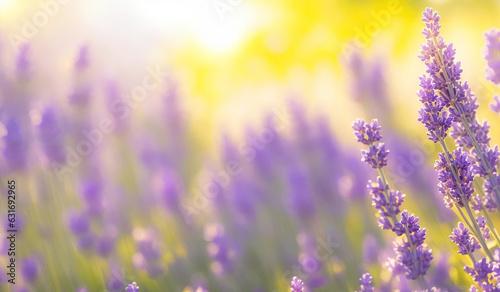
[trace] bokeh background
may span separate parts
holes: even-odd
[[[0,208],[3,223],[7,217],[7,180],[16,180],[17,198],[16,285],[8,284],[5,273],[0,274],[0,291],[124,291],[126,284],[137,282],[142,291],[181,291],[203,287],[211,291],[289,291],[289,283],[294,274],[302,278],[311,291],[355,291],[362,272],[371,271],[376,286],[387,291],[410,291],[413,284],[393,276],[386,268],[387,257],[392,257],[392,235],[379,230],[365,185],[377,175],[360,162],[360,150],[350,127],[355,118],[378,119],[383,129],[384,139],[390,151],[389,174],[391,185],[407,194],[406,209],[420,217],[421,225],[428,230],[427,242],[435,254],[428,281],[449,291],[462,291],[471,284],[449,235],[458,218],[442,204],[433,167],[439,149],[426,139],[424,127],[417,121],[418,99],[418,78],[426,69],[417,57],[423,40],[421,12],[430,5],[442,15],[442,35],[457,48],[457,59],[462,62],[463,79],[468,81],[480,101],[479,116],[491,122],[493,145],[500,141],[496,133],[500,118],[487,107],[497,89],[484,79],[483,32],[499,25],[500,5],[495,1],[304,1],[210,0],[162,1],[0,0],[0,113],[2,200]],[[0,261],[3,268],[8,264],[6,230],[2,228]]]

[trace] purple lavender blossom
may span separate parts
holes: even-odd
[[[364,120],[358,119],[353,124],[352,128],[354,129],[354,133],[357,139],[357,141],[368,146],[372,145],[377,142],[381,140],[382,136],[380,132],[381,126],[378,125],[378,121],[375,119],[368,125]]]
[[[372,205],[377,209],[380,216],[378,220],[379,227],[383,229],[393,229],[393,224],[391,223],[391,219],[400,213],[400,207],[404,201],[405,195],[398,191],[390,190],[389,192],[389,187],[383,183],[382,179],[379,177],[376,182],[369,181],[367,187],[372,198]],[[390,194],[389,195],[389,201],[387,198],[386,193]]]
[[[484,216],[478,216],[476,219],[476,221],[481,231],[483,236],[485,239],[489,239],[491,237],[491,233],[489,228],[486,226],[487,222]]]
[[[482,198],[478,195],[471,197],[470,203],[471,209],[475,211],[475,213],[477,213],[481,212],[484,205],[483,204]]]
[[[374,288],[371,282],[372,282],[373,278],[372,277],[369,273],[364,273],[360,279],[359,279],[361,291],[360,289],[358,292],[373,292],[374,290]]]
[[[126,292],[139,292],[139,286],[137,286],[136,282],[134,282],[130,284],[129,283],[126,289]]]
[[[436,165],[435,167],[438,171],[438,178],[440,182],[438,186],[439,191],[444,195],[450,194],[453,200],[461,207],[463,207],[469,203],[471,196],[474,192],[473,183],[474,176],[472,172],[472,167],[468,160],[468,155],[459,148],[454,151],[452,156],[449,152],[448,155],[451,160],[449,165],[445,154],[441,153],[439,155],[440,159],[436,161]],[[454,171],[456,171],[456,174],[459,180],[455,179]]]
[[[427,135],[429,139],[435,143],[443,139],[447,136],[448,131],[452,124],[452,118],[448,116],[447,112],[443,110],[444,106],[437,97],[435,93],[431,78],[427,78],[424,76],[420,76],[420,86],[421,88],[417,94],[420,98],[420,100],[424,105],[419,111],[419,116],[418,120],[427,127]]]
[[[453,234],[448,237],[452,240],[452,242],[456,243],[459,248],[458,253],[464,255],[468,255],[473,253],[476,249],[480,249],[481,245],[477,241],[469,232],[469,229],[465,227],[465,226],[462,222],[458,222],[458,228],[453,229]]]
[[[486,75],[487,79],[496,85],[500,85],[500,30],[494,28],[484,33],[484,37],[486,42],[484,49],[484,57],[487,62]]]
[[[491,262],[488,262],[486,258],[481,259],[481,260],[474,263],[473,267],[465,266],[464,269],[473,279],[479,286],[479,287],[485,291],[499,291],[500,285],[491,283],[491,275],[495,270],[495,263]]]
[[[304,292],[304,284],[302,280],[295,276],[294,276],[291,282],[291,286],[290,291],[293,292]]]
[[[404,210],[401,214],[401,218],[398,223],[396,216],[401,212],[399,208],[403,202],[404,195],[400,192],[395,190],[390,190],[389,186],[386,181],[382,167],[373,167],[378,169],[380,175],[375,182],[369,181],[367,188],[368,188],[372,197],[372,204],[378,211],[379,216],[378,223],[380,228],[392,230],[398,236],[405,235],[406,240],[401,240],[397,242],[394,250],[397,256],[394,265],[392,265],[391,270],[399,270],[404,269],[407,279],[417,280],[422,278],[426,273],[433,258],[432,251],[424,244],[426,233],[426,229],[421,229],[418,223],[418,218],[413,215],[409,215],[408,211]],[[353,126],[357,140],[363,144],[371,146],[381,138],[380,127],[376,121],[368,124],[361,120],[357,120]],[[371,164],[369,160],[367,164]]]
[[[362,143],[369,146],[369,151],[362,150],[362,160],[375,169],[381,168],[387,165],[387,158],[389,151],[385,149],[385,145],[382,143],[375,145],[382,137],[380,133],[380,128],[381,128],[378,124],[377,120],[373,120],[370,124],[365,123],[363,120],[359,119],[354,122],[352,127],[358,142]]]
[[[427,67],[427,72],[432,80],[432,86],[438,95],[438,99],[447,109],[454,123],[454,129],[450,133],[459,147],[463,147],[470,152],[469,156],[472,163],[475,164],[474,173],[483,177],[491,185],[498,201],[500,198],[500,189],[498,189],[497,173],[498,151],[490,148],[488,135],[489,131],[489,124],[485,122],[481,124],[477,121],[476,112],[478,107],[477,100],[466,82],[462,83],[460,80],[462,71],[460,67],[460,62],[455,62],[455,50],[452,44],[447,45],[440,34],[439,15],[430,8],[426,8],[422,19],[426,26],[422,32],[426,39],[426,43],[422,47],[420,58]],[[465,202],[458,201],[462,208]],[[493,54],[487,57],[492,60]]]
[[[424,275],[425,275],[430,266],[430,262],[431,262],[433,258],[432,251],[424,244],[418,245],[414,250],[408,242],[404,242],[401,244],[397,244],[394,249],[397,255],[396,261],[402,263],[403,267],[404,267],[407,279],[415,280]]]

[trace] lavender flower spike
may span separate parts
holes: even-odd
[[[437,97],[434,90],[434,86],[432,84],[432,79],[421,75],[420,80],[420,91],[416,94],[420,97],[420,101],[425,105],[418,112],[420,116],[417,120],[425,125],[428,131],[427,134],[428,138],[435,143],[443,139],[447,136],[448,131],[452,124],[452,118],[448,116],[447,112],[443,110],[444,106]]]
[[[375,169],[383,167],[387,165],[387,157],[390,151],[386,150],[384,143],[374,144],[381,140],[382,136],[380,133],[380,127],[377,120],[373,120],[369,125],[362,120],[358,119],[358,120],[354,122],[352,128],[354,129],[354,133],[357,139],[357,141],[369,146],[369,151],[362,150],[362,161],[367,162],[371,167]]]
[[[467,265],[464,269],[473,279],[478,285],[482,289],[485,291],[500,291],[500,284],[494,284],[490,281],[494,280],[492,276],[494,272],[498,276],[498,268],[495,262],[488,262],[486,258],[483,259],[474,263],[473,267],[468,267]]]
[[[469,202],[474,191],[473,182],[474,177],[472,171],[472,167],[468,160],[468,155],[459,148],[453,152],[453,156],[449,153],[440,153],[437,161],[435,167],[438,172],[438,177],[439,181],[438,188],[443,195],[449,194],[454,201],[461,207],[465,207]]]
[[[378,212],[378,223],[380,228],[392,230],[398,237],[402,237],[402,240],[396,242],[396,246],[394,250],[397,255],[395,264],[399,266],[405,271],[407,279],[418,280],[422,289],[427,289],[427,284],[423,278],[427,271],[433,258],[432,252],[425,243],[426,230],[419,227],[419,219],[405,210],[401,213],[400,208],[404,200],[404,195],[399,191],[390,189],[384,174],[383,168],[387,163],[387,156],[388,152],[381,142],[376,147],[375,143],[381,140],[380,127],[375,119],[369,125],[361,120],[357,120],[353,125],[354,133],[358,141],[370,147],[370,152],[362,151],[363,160],[374,168],[378,170],[379,176],[376,182],[369,181],[368,188],[372,197],[372,204]],[[401,218],[398,222],[397,216],[400,214]]]
[[[137,286],[136,282],[131,283],[133,284],[128,284],[127,289],[126,287],[126,292],[139,292],[139,286]]]
[[[455,50],[452,44],[447,45],[440,34],[439,15],[429,7],[423,14],[423,20],[425,27],[422,32],[427,42],[422,45],[421,55],[419,57],[427,67],[426,71],[432,79],[432,88],[437,94],[439,102],[446,107],[454,123],[453,128],[450,134],[455,140],[457,146],[469,150],[470,159],[474,166],[475,173],[485,179],[485,188],[487,183],[491,187],[485,192],[489,195],[495,194],[498,203],[500,199],[500,181],[497,171],[499,152],[489,146],[489,124],[485,122],[481,124],[477,121],[476,111],[478,107],[476,98],[471,91],[467,83],[460,80],[462,71],[460,62],[455,62]],[[487,57],[492,61],[491,65],[495,67],[492,53]],[[429,88],[429,84],[425,84],[422,89]],[[492,37],[492,42],[496,37],[495,33]],[[491,78],[495,80],[496,76]]]
[[[290,291],[293,292],[304,292],[304,284],[302,280],[297,277],[294,276],[291,282],[291,286]]]
[[[458,253],[464,255],[472,255],[475,250],[481,248],[481,246],[474,237],[470,235],[468,228],[466,228],[462,222],[459,222],[458,227],[453,230],[453,234],[449,236],[452,242],[456,243],[459,248]]]
[[[360,279],[359,278],[360,286],[361,290],[356,292],[373,292],[374,290],[374,288],[372,284],[371,285],[372,280],[372,276],[368,273],[364,273]]]

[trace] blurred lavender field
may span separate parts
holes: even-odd
[[[142,3],[131,1],[55,1],[40,2],[0,0],[0,214],[2,225],[0,232],[0,291],[254,291],[360,291],[370,291],[368,271],[377,291],[430,291],[467,291],[473,283],[485,291],[496,291],[500,268],[497,232],[492,226],[500,221],[494,197],[497,159],[493,157],[491,178],[481,172],[481,162],[463,134],[449,134],[450,149],[465,149],[460,176],[470,184],[473,194],[453,200],[454,180],[444,174],[452,168],[437,163],[445,135],[429,141],[425,131],[434,132],[422,116],[433,114],[445,120],[435,134],[452,127],[441,110],[454,107],[432,99],[446,95],[438,80],[445,66],[457,68],[450,48],[426,48],[430,57],[418,59],[420,45],[430,38],[421,34],[422,26],[435,31],[436,16],[422,24],[422,10],[431,5],[441,12],[441,33],[454,47],[463,72],[446,84],[467,92],[458,81],[467,80],[478,101],[477,117],[489,119],[488,127],[472,123],[476,136],[486,136],[483,150],[496,155],[499,104],[488,107],[498,86],[500,38],[495,30],[485,40],[484,31],[498,25],[499,5],[490,1],[462,2],[458,6],[446,1],[380,1],[299,3],[254,1],[146,1]],[[412,278],[396,247],[424,230],[425,243],[434,257],[421,276]],[[470,222],[459,215],[469,203],[488,218],[476,219],[481,229],[469,238],[458,222]],[[423,229],[398,231],[396,226],[384,227],[383,217],[409,216],[414,213]],[[376,196],[377,189],[388,183],[403,204],[393,215]],[[381,150],[364,123],[354,122],[357,118],[378,119],[385,147]],[[438,59],[441,49],[449,61],[434,71],[429,59]],[[384,164],[383,183],[376,176],[382,167],[364,162]],[[475,266],[487,257],[489,272]],[[467,11],[471,27],[460,18]],[[15,204],[15,221],[8,213]],[[418,78],[427,71],[430,80]],[[453,151],[454,163],[462,157]],[[473,246],[477,237],[483,249]],[[414,262],[425,261],[415,254]],[[451,136],[459,141],[452,147]],[[386,162],[384,148],[390,151]]]

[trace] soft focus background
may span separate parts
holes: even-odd
[[[7,180],[16,180],[17,200],[16,285],[8,284],[5,272],[0,274],[0,291],[125,291],[125,285],[136,281],[142,291],[190,291],[200,287],[213,291],[288,291],[292,276],[300,276],[310,291],[355,291],[362,272],[371,271],[376,286],[387,291],[410,291],[413,284],[394,276],[386,269],[388,257],[393,256],[391,232],[380,232],[365,186],[377,174],[360,162],[360,150],[350,127],[355,118],[378,118],[390,153],[388,173],[391,184],[408,195],[404,207],[419,217],[422,226],[428,229],[427,243],[435,254],[427,281],[449,291],[462,291],[471,284],[448,237],[458,218],[443,205],[433,166],[438,150],[425,136],[425,128],[417,121],[418,99],[418,78],[426,69],[417,57],[423,40],[421,12],[430,5],[442,16],[442,35],[457,48],[457,59],[462,61],[463,79],[468,81],[480,102],[479,119],[487,118],[492,125],[492,144],[500,142],[496,131],[500,118],[487,110],[496,88],[484,79],[483,31],[500,25],[500,4],[496,1],[308,1],[206,0],[164,1],[0,0],[0,147],[1,221],[7,221]],[[0,262],[4,270],[8,260],[5,227],[1,229]]]

